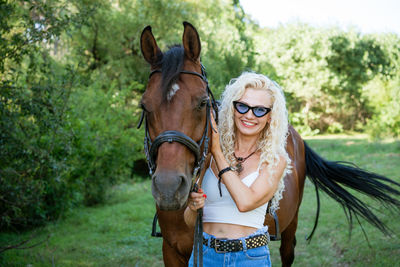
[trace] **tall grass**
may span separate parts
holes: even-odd
[[[29,249],[9,250],[0,255],[0,266],[158,266],[162,266],[161,239],[150,237],[151,225],[155,209],[151,193],[150,182],[146,180],[141,182],[133,182],[114,187],[110,193],[110,197],[106,205],[89,208],[77,208],[65,217],[44,227],[21,233],[15,232],[0,233],[0,243],[1,247],[34,237],[26,246],[45,240],[42,244]],[[296,252],[294,266],[400,266],[400,240],[398,234],[400,230],[400,215],[389,211],[365,198],[362,198],[374,205],[381,219],[390,226],[394,233],[392,237],[384,236],[374,228],[362,221],[361,222],[369,241],[367,242],[360,226],[355,224],[350,238],[348,223],[340,206],[322,193],[320,221],[316,232],[310,244],[305,241],[305,236],[309,234],[314,224],[316,205],[314,186],[307,180],[299,217]],[[307,140],[311,147],[321,155],[332,160],[344,160],[353,162],[361,167],[388,176],[400,183],[400,142],[392,140],[372,142],[365,137],[335,137]],[[270,245],[273,265],[280,265],[279,242],[272,242]]]

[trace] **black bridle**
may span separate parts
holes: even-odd
[[[215,112],[217,121],[217,107],[215,99],[209,87],[205,69],[202,64],[201,69],[202,73],[183,70],[179,72],[182,74],[186,74],[198,76],[206,83],[206,89],[209,100],[207,103],[206,114],[206,125],[202,136],[199,142],[197,142],[182,132],[173,130],[163,132],[152,141],[149,133],[147,121],[146,110],[142,111],[141,117],[137,128],[140,128],[144,119],[146,119],[145,126],[144,148],[149,170],[150,176],[152,176],[156,168],[156,162],[155,164],[159,146],[166,142],[170,143],[174,142],[178,142],[186,146],[195,156],[195,163],[193,171],[193,179],[197,177],[208,152],[209,134],[208,130],[211,126],[210,113],[212,107]],[[161,70],[157,69],[150,72],[149,80],[154,73],[161,73]],[[204,150],[200,150],[202,146]]]
[[[144,148],[146,157],[148,164],[150,176],[152,176],[156,169],[156,160],[159,146],[166,142],[170,143],[175,142],[181,143],[189,149],[195,156],[195,161],[192,178],[192,186],[191,191],[197,192],[199,188],[198,182],[199,180],[200,170],[203,166],[206,157],[209,151],[208,149],[209,139],[209,128],[212,128],[210,115],[211,107],[215,112],[215,118],[218,122],[218,107],[211,90],[210,90],[204,66],[201,64],[201,73],[183,70],[179,72],[182,74],[196,75],[206,83],[206,91],[209,98],[207,102],[206,115],[206,122],[203,134],[199,142],[194,141],[193,139],[181,132],[173,130],[163,132],[152,141],[149,133],[146,113],[144,108],[137,128],[140,128],[144,119],[146,119],[145,126]],[[203,210],[198,208],[194,237],[194,267],[198,262],[200,267],[203,266],[202,235],[203,231],[202,220]],[[150,72],[149,80],[154,73],[161,73],[161,70],[157,69]],[[155,229],[156,215],[153,221],[153,233],[155,233]]]

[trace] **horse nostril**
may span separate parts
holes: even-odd
[[[163,195],[165,197],[171,197],[181,190],[182,186],[184,189],[187,185],[186,176],[181,174],[174,173],[170,173],[164,172],[166,173],[162,173],[154,174],[152,177],[152,182],[153,192],[159,194]]]
[[[179,198],[181,194],[183,195],[187,193],[186,191],[188,184],[187,177],[183,175],[181,175],[180,178],[180,183],[179,187],[177,191],[177,195]]]
[[[186,184],[186,177],[182,175],[180,177],[181,181],[180,185],[181,183],[181,186]]]

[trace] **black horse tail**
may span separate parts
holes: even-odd
[[[352,229],[353,215],[361,226],[358,215],[363,218],[369,223],[377,228],[386,235],[390,235],[392,232],[372,211],[374,208],[363,202],[358,198],[350,193],[346,188],[355,190],[376,200],[386,207],[400,210],[400,201],[394,197],[400,196],[400,191],[396,189],[400,184],[384,176],[363,170],[359,168],[352,163],[340,161],[330,161],[323,158],[315,152],[304,142],[305,150],[306,170],[306,174],[314,184],[316,188],[318,207],[316,219],[313,229],[307,240],[311,240],[318,223],[319,211],[319,198],[318,189],[321,189],[336,201],[341,204],[343,208],[350,225],[350,230]]]

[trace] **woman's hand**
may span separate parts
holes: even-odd
[[[207,198],[206,194],[204,194],[203,190],[200,188],[198,192],[192,192],[189,194],[187,207],[184,212],[184,219],[186,224],[190,227],[194,227],[196,222],[197,214],[197,210],[204,207],[205,201],[206,197]]]
[[[192,192],[189,194],[188,203],[189,208],[193,211],[197,211],[199,209],[204,207],[206,196],[207,198],[206,194],[204,194],[203,190],[200,188],[198,192]]]
[[[213,112],[211,112],[211,120],[212,128],[211,133],[212,131],[211,142],[211,153],[213,154],[214,158],[216,157],[218,153],[222,153],[220,143],[220,136],[218,130],[218,129],[214,116]]]

